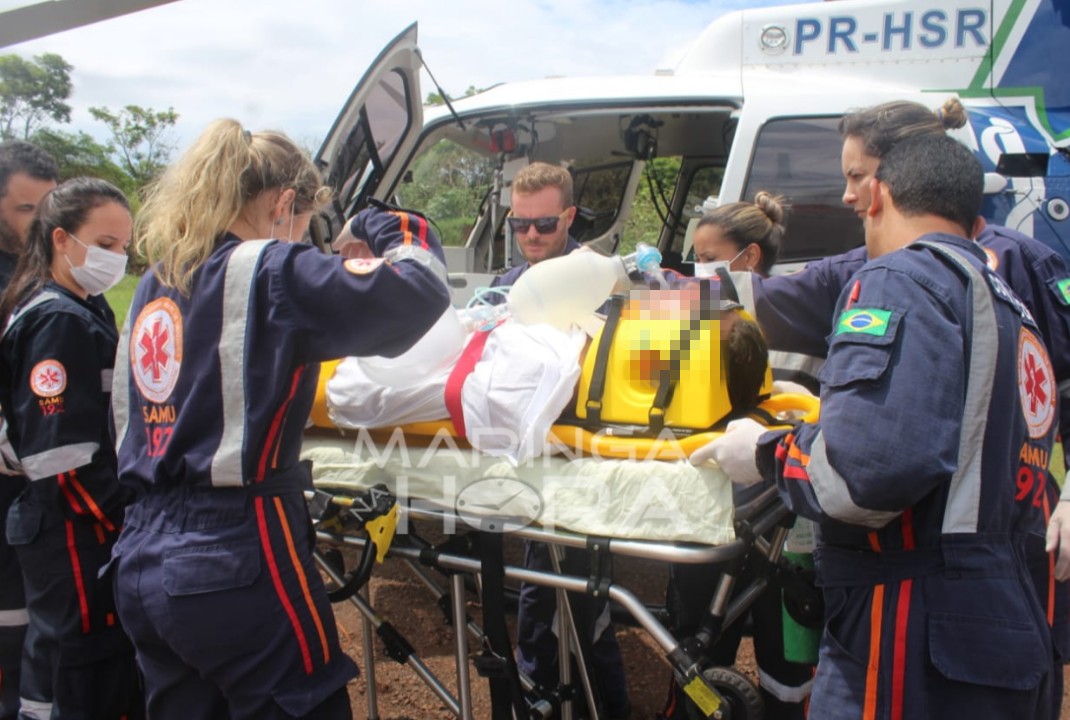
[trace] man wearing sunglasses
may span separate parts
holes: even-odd
[[[512,183],[512,207],[507,221],[525,261],[493,279],[492,287],[511,286],[532,265],[545,260],[565,255],[582,247],[568,233],[577,212],[573,202],[573,181],[568,169],[536,161],[520,169]],[[557,594],[554,589],[523,583],[518,607],[517,662],[519,669],[548,691],[557,685],[557,642],[553,625]],[[622,656],[605,601],[595,601],[581,610],[592,628],[591,651],[597,692],[611,720],[630,716],[631,707],[628,697]],[[525,541],[525,567],[545,571],[554,569],[545,544]],[[587,560],[574,553],[565,563],[583,563]],[[504,297],[492,294],[485,299],[493,303],[504,302]]]
[[[507,221],[525,261],[496,278],[491,285],[496,287],[512,285],[531,265],[543,260],[567,254],[581,246],[567,234],[577,212],[573,202],[573,179],[567,169],[540,162],[536,162],[522,168],[514,178],[512,185],[512,207]]]

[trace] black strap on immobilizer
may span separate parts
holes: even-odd
[[[505,594],[501,528],[499,519],[489,519],[484,521],[478,545],[481,557],[484,645],[482,654],[475,662],[478,673],[488,679],[492,709],[492,720],[515,720],[525,720],[527,716],[519,675],[506,625],[504,598]],[[462,627],[456,632],[465,632]]]
[[[624,295],[615,295],[610,298],[606,321],[600,337],[586,403],[587,419],[587,425],[599,425],[601,421],[602,399],[604,395],[606,378],[606,370],[614,336],[619,323],[626,298]]]

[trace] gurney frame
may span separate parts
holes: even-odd
[[[567,592],[606,597],[647,633],[662,650],[679,683],[708,717],[756,720],[759,712],[738,689],[738,681],[749,683],[744,677],[721,667],[711,674],[703,659],[704,652],[717,640],[724,629],[737,622],[771,582],[770,573],[761,573],[745,587],[738,587],[734,572],[722,571],[705,619],[696,635],[677,639],[655,613],[626,588],[609,578],[563,575],[504,564],[505,579],[555,588],[558,597],[557,636],[572,638],[570,643],[560,643],[560,687],[541,692],[529,678],[519,676],[524,692],[526,718],[550,718],[559,707],[561,720],[573,720],[576,700],[584,701],[590,717],[598,717],[590,673],[584,662],[577,662],[579,685],[574,684],[567,653],[581,649]],[[486,634],[466,613],[466,578],[479,587],[484,569],[482,559],[454,549],[435,549],[411,535],[400,534],[389,548],[388,558],[404,562],[438,599],[453,628],[458,693],[456,698],[423,662],[402,635],[371,606],[366,591],[348,597],[362,615],[364,668],[367,685],[368,718],[378,719],[373,632],[384,641],[388,658],[409,666],[458,719],[473,720],[469,637],[483,645]],[[737,567],[748,554],[758,553],[771,569],[782,566],[781,553],[792,518],[773,488],[767,488],[752,500],[734,510],[736,541],[716,546],[591,537],[534,527],[523,527],[510,531],[516,537],[548,544],[556,570],[564,548],[586,549],[596,554],[625,556],[674,563],[728,563],[728,568]],[[343,582],[341,569],[324,554],[329,546],[367,549],[367,538],[318,529],[317,563],[336,586]],[[453,522],[457,519],[445,511],[401,505],[400,518],[405,522]],[[444,573],[449,580],[448,590],[428,571],[429,567]]]

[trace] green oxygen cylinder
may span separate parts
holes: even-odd
[[[784,589],[782,597],[782,617],[784,652],[785,659],[792,662],[812,665],[817,663],[821,631],[821,627],[809,627],[798,622],[789,610],[792,600],[789,594],[790,590]],[[813,570],[814,526],[812,521],[799,517],[788,534],[784,547],[783,556],[786,561],[806,570]]]

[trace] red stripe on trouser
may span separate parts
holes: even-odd
[[[307,640],[295,610],[286,593],[271,545],[267,524],[263,497],[257,497],[255,503],[259,531],[265,558],[279,599],[291,623],[301,652],[306,674],[312,674],[313,670],[311,655]]]
[[[907,635],[912,587],[912,580],[908,579],[900,583],[895,622],[892,679],[891,720],[902,720],[905,683],[905,673],[907,642]]]
[[[70,483],[82,499],[86,506],[98,521],[110,532],[115,532],[115,527],[113,525],[78,479],[76,470],[70,470]]]
[[[75,541],[75,533],[73,521],[65,520],[67,545],[72,568],[75,587],[78,596],[83,632],[87,634],[90,630],[90,620],[88,604],[83,577]]]
[[[915,550],[915,541],[912,520],[912,508],[908,508],[901,514],[901,526],[903,545],[904,550]]]
[[[330,649],[322,621],[311,594],[305,573],[298,556],[284,508],[282,499],[276,496],[274,502],[280,525],[283,531],[290,559],[299,582],[305,602],[311,616],[319,637],[323,651],[323,659],[325,665],[330,661]]]
[[[84,514],[84,511],[71,490],[67,481],[67,477],[65,473],[59,473],[57,477],[59,486],[66,499],[74,512],[79,515]]]

